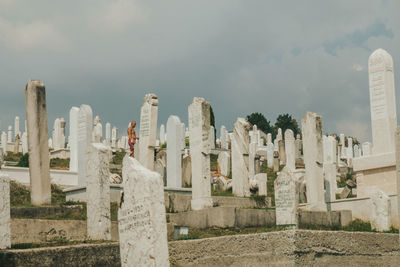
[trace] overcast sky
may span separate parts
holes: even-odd
[[[30,78],[39,79],[46,84],[49,126],[52,127],[55,118],[64,117],[68,124],[70,107],[89,103],[94,114],[101,117],[104,126],[107,121],[125,133],[129,120],[139,120],[140,106],[146,93],[153,92],[159,96],[159,124],[165,123],[169,115],[177,115],[187,124],[187,106],[195,96],[201,96],[211,103],[215,113],[217,129],[224,124],[230,131],[237,117],[243,117],[253,112],[262,112],[273,124],[278,114],[290,113],[299,121],[308,110],[323,115],[324,133],[335,132],[356,136],[363,141],[371,140],[367,59],[376,48],[385,48],[392,56],[395,63],[395,84],[400,88],[400,0],[364,1],[308,1],[222,0],[180,1],[76,0],[64,1],[0,0],[0,110],[1,130],[6,131],[16,115],[21,116],[21,131],[25,115],[24,86]],[[400,94],[396,89],[398,104]]]

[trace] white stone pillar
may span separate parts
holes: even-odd
[[[10,181],[9,176],[3,173],[0,173],[0,249],[6,249],[11,247],[11,228],[10,207]]]
[[[249,134],[250,124],[243,118],[238,118],[234,126],[233,136],[231,141],[232,153],[232,191],[234,195],[242,197],[250,197],[249,171],[248,163],[249,159],[249,145],[250,139]]]
[[[154,94],[147,94],[144,99],[141,110],[140,122],[139,143],[138,141],[139,148],[138,159],[141,164],[150,170],[154,170],[154,151],[156,146],[157,132],[158,106],[158,97]]]
[[[189,136],[190,144],[190,150],[192,165],[192,197],[191,206],[192,210],[200,210],[204,208],[213,206],[213,202],[211,197],[210,172],[210,145],[208,136],[210,131],[210,104],[200,97],[195,97],[188,108],[189,127],[190,137]]]
[[[161,124],[160,129],[160,135],[159,133],[160,141],[160,145],[164,144],[166,140],[165,135],[165,128],[164,124]]]
[[[295,155],[296,157],[295,148],[295,143],[294,134],[292,130],[291,129],[287,129],[284,134],[285,134],[285,146],[286,162],[286,166],[292,171],[296,170],[295,169]]]
[[[168,134],[167,139],[167,187],[178,188],[182,187],[181,149],[182,130],[181,123],[179,117],[172,115],[168,117],[167,126],[167,130]]]
[[[371,193],[370,197],[371,201],[371,227],[379,231],[386,231],[390,230],[391,224],[391,205],[389,196],[382,191],[376,188],[372,188],[370,192]]]
[[[77,172],[78,170],[78,126],[79,108],[77,107],[73,107],[70,109],[69,118],[70,123],[69,126],[69,131],[70,139],[69,137],[70,157],[70,161],[69,168],[70,166],[70,171]]]
[[[220,170],[221,174],[225,176],[229,176],[230,172],[230,155],[228,152],[222,151],[224,152],[220,152],[218,156],[218,165],[220,166]]]
[[[22,135],[21,141],[22,145],[22,153],[24,154],[28,153],[28,137],[26,132],[25,131]]]
[[[228,149],[227,132],[226,128],[224,127],[226,126],[221,126],[220,132],[221,148],[224,149]]]
[[[122,172],[124,193],[118,213],[118,225],[121,260],[121,266],[125,267],[136,266],[169,266],[169,260],[167,234],[166,217],[164,198],[164,190],[162,178],[158,173],[149,170],[143,166],[135,159],[126,155],[123,161],[123,168]]]
[[[337,173],[336,164],[331,162],[325,162],[324,165],[325,186],[326,192],[326,201],[327,201],[331,202],[336,200],[337,183],[336,179]]]
[[[105,137],[106,145],[111,147],[111,125],[108,121],[106,124],[106,130],[105,134],[106,138]]]
[[[117,148],[118,132],[118,128],[114,126],[112,129],[112,148]]]
[[[15,138],[18,134],[21,138],[20,125],[20,118],[17,116],[16,115],[14,122],[14,127],[15,133],[14,131],[14,136]]]
[[[210,145],[211,149],[215,149],[215,128],[212,126],[210,126],[210,135],[209,133]]]
[[[87,209],[87,235],[89,239],[96,240],[111,240],[111,224],[110,201],[110,185],[109,178],[110,180],[109,162],[110,148],[100,143],[94,143],[87,146],[86,165],[86,187]]]
[[[91,143],[92,137],[92,123],[93,119],[92,110],[89,105],[81,105],[79,110],[78,119],[78,185],[82,186],[86,184],[86,164],[87,160],[86,159],[87,155],[86,152],[88,147]]]
[[[30,80],[26,86],[25,92],[26,100],[26,114],[28,130],[29,169],[30,177],[31,201],[32,205],[42,205],[51,203],[51,190],[49,166],[50,165],[48,141],[48,130],[46,104],[46,94],[44,84],[38,80]]]
[[[11,124],[8,128],[8,132],[7,141],[9,143],[11,143],[13,139],[12,132],[12,127]]]
[[[311,211],[326,211],[327,207],[325,201],[324,187],[323,166],[322,129],[322,117],[313,112],[307,112],[306,116],[302,120],[302,125],[303,147],[305,168],[305,172],[307,191],[307,209]]]
[[[1,137],[1,144],[3,151],[4,154],[8,153],[7,152],[7,134],[4,132],[2,132]]]

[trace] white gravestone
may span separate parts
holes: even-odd
[[[301,135],[299,134],[296,135],[295,146],[295,156],[296,160],[299,159],[301,159],[302,153],[302,144]]]
[[[210,135],[209,133],[210,145],[211,149],[215,149],[215,128],[212,126],[210,126]]]
[[[362,144],[362,148],[363,156],[370,156],[372,153],[372,144],[369,142],[365,142]]]
[[[160,128],[160,132],[159,136],[160,142],[161,145],[165,143],[166,142],[165,133],[165,128],[164,124],[161,124]]]
[[[190,150],[192,166],[192,197],[191,206],[192,210],[200,210],[204,208],[213,206],[213,202],[211,197],[210,172],[210,152],[211,152],[209,139],[210,125],[210,104],[200,97],[195,97],[188,108],[189,127],[190,137],[189,136],[190,144]]]
[[[10,180],[7,174],[0,173],[0,249],[6,249],[11,247],[11,228],[10,207]]]
[[[28,152],[28,137],[26,132],[25,131],[22,135],[21,141],[22,145],[22,150],[23,154],[29,153]]]
[[[337,159],[336,152],[337,141],[336,140],[333,136],[325,136],[324,134],[323,139],[323,149],[324,163],[336,163]]]
[[[114,126],[112,129],[112,145],[111,143],[112,148],[117,148],[118,132],[118,128]]]
[[[230,172],[230,155],[229,153],[224,151],[225,152],[220,152],[218,156],[218,165],[220,166],[220,170],[221,174],[225,176],[229,176]]]
[[[106,138],[105,137],[106,144],[107,146],[111,146],[111,125],[108,121],[106,124],[106,130],[105,134]]]
[[[16,115],[14,122],[14,136],[15,138],[18,134],[21,138],[20,125],[20,118],[17,116]]]
[[[70,109],[69,116],[70,125],[69,123],[69,132],[70,138],[69,136],[70,157],[70,171],[77,172],[78,170],[78,128],[79,108],[77,107],[73,107]]]
[[[79,110],[78,121],[78,185],[82,186],[86,184],[86,156],[87,147],[91,144],[92,136],[92,110],[90,106],[86,105],[81,105]]]
[[[328,162],[324,163],[324,173],[325,181],[326,197],[326,201],[328,202],[335,201],[336,199],[337,183],[336,179],[337,173],[336,164],[331,162]]]
[[[233,134],[231,141],[232,151],[232,191],[234,195],[242,197],[249,197],[250,195],[249,172],[249,168],[248,164],[249,160],[249,145],[250,139],[249,135],[250,125],[244,118],[238,118],[234,125],[234,129]]]
[[[359,144],[358,146],[357,144],[353,146],[354,156],[354,158],[356,158],[360,157],[360,153]]]
[[[3,151],[4,154],[8,153],[7,152],[7,134],[4,132],[2,132],[1,137],[1,144]]]
[[[311,211],[327,211],[325,200],[323,168],[323,158],[322,135],[322,117],[313,112],[307,112],[306,116],[302,118],[302,127],[303,149],[305,168],[305,174],[307,190],[306,192],[307,196],[307,209]]]
[[[12,132],[12,127],[11,124],[8,128],[8,132],[7,141],[9,143],[11,143],[13,139]]]
[[[182,164],[181,159],[181,141],[182,137],[181,124],[179,117],[172,115],[168,117],[167,126],[167,130],[168,134],[167,139],[167,187],[178,188],[182,188],[182,172],[181,168]]]
[[[386,51],[382,49],[376,49],[370,56],[368,62],[370,96],[371,125],[372,131],[373,154],[378,154],[394,152],[395,148],[394,134],[397,124],[396,101],[394,82],[394,75],[393,60],[390,54]]]
[[[276,225],[297,226],[298,222],[298,209],[299,199],[298,188],[295,177],[289,168],[285,167],[279,174],[277,178],[274,182],[275,197],[276,215]]]
[[[294,134],[292,130],[291,129],[287,129],[284,134],[285,134],[285,147],[286,161],[286,165],[290,170],[294,171],[295,169],[295,155],[296,157],[295,148],[295,143]]]
[[[31,200],[31,204],[36,205],[51,204],[51,191],[50,174],[49,167],[50,165],[48,139],[48,127],[46,105],[46,94],[44,84],[38,80],[30,80],[27,85],[25,90],[26,102],[26,114],[28,130],[29,171],[30,177]]]
[[[101,120],[99,116],[96,116],[94,120],[93,127],[92,138],[92,142],[97,143],[102,143],[103,138],[102,131],[102,127]]]
[[[123,178],[123,186],[124,190],[120,208],[118,212],[118,225],[121,260],[121,266],[169,266],[169,260],[167,236],[166,218],[164,198],[164,190],[162,178],[158,173],[149,170],[143,166],[135,159],[126,155],[123,161],[123,168],[122,172]]]
[[[86,181],[87,213],[87,234],[89,239],[96,240],[111,240],[111,228],[110,205],[110,181],[109,161],[110,149],[106,146],[100,143],[93,143],[87,147]]]
[[[385,193],[375,187],[374,189],[371,189],[371,193],[370,197],[371,201],[371,227],[379,231],[386,231],[390,230],[391,224],[391,207],[390,198]]]
[[[268,168],[272,168],[271,169],[273,168],[274,155],[273,157],[274,149],[274,144],[271,142],[267,141],[267,164]]]
[[[139,147],[138,159],[141,164],[150,170],[154,170],[154,151],[156,146],[157,132],[158,106],[158,97],[154,94],[146,94],[142,105],[140,119],[140,124],[139,139],[138,143]]]
[[[181,139],[180,137],[181,144],[181,148],[182,150],[186,148],[186,139],[185,134],[186,128],[184,123],[181,123]]]
[[[254,176],[254,179],[257,185],[258,189],[258,195],[263,196],[267,196],[267,173],[259,173]]]
[[[227,134],[228,134],[226,129],[225,126],[221,126],[220,132],[221,148],[222,149],[228,149],[228,145]]]

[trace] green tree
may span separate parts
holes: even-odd
[[[263,114],[257,112],[246,116],[246,120],[250,122],[251,124],[256,125],[257,125],[257,128],[262,131],[266,134],[271,133],[273,132],[273,128],[271,126],[270,121],[267,120]]]
[[[277,118],[274,126],[276,133],[279,127],[280,129],[281,127],[283,136],[284,134],[287,129],[291,129],[293,131],[295,138],[298,133],[301,133],[297,121],[291,115],[287,114],[282,114],[277,117]]]

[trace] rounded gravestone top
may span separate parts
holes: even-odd
[[[381,48],[379,48],[372,53],[369,58],[368,63],[370,67],[373,66],[382,66],[393,67],[393,59],[391,55],[385,50]]]

